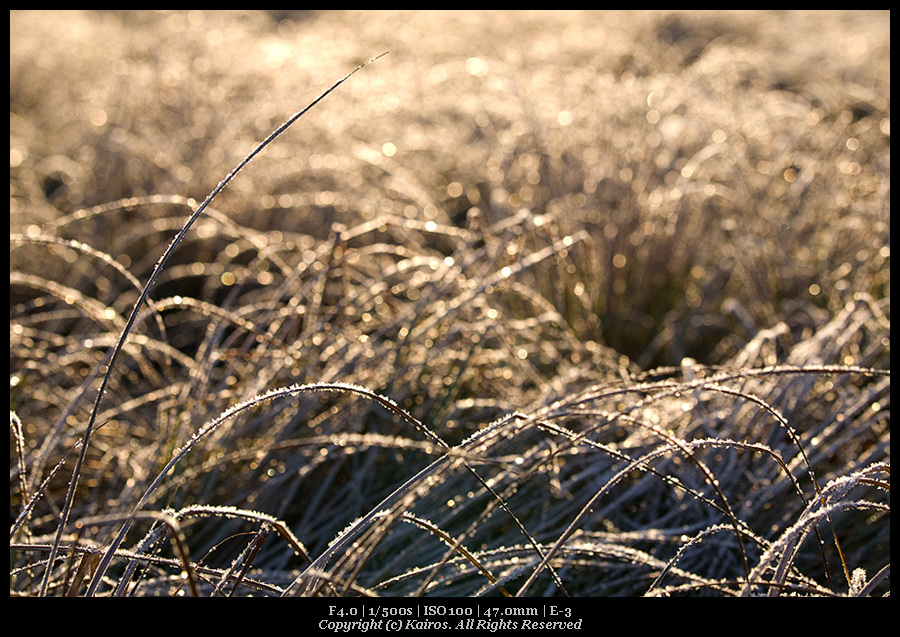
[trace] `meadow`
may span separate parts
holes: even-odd
[[[10,596],[683,596],[890,596],[890,11],[221,11],[13,11],[10,18]]]

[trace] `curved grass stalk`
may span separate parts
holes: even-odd
[[[316,580],[315,573],[321,573],[331,557],[340,551],[344,551],[339,563],[349,564],[353,576],[341,578],[345,582],[354,582],[367,558],[365,548],[378,540],[385,529],[397,519],[402,519],[405,512],[393,513],[395,508],[417,493],[419,489],[429,490],[430,479],[452,459],[455,465],[464,468],[474,477],[511,519],[539,557],[544,558],[543,550],[521,521],[509,507],[508,503],[468,462],[465,455],[458,454],[457,450],[493,434],[505,423],[521,418],[521,414],[514,413],[493,423],[476,433],[457,447],[450,447],[438,438],[446,453],[413,476],[364,516],[350,525],[287,590],[286,594],[307,596],[317,594],[322,583]],[[560,591],[567,593],[554,568],[549,567],[549,571]],[[349,546],[358,547],[357,555],[346,550]],[[366,536],[369,540],[356,538]]]
[[[78,521],[77,526],[79,530],[91,526],[119,524],[123,523],[129,524],[139,520],[146,520],[163,525],[169,529],[177,559],[185,574],[188,587],[194,597],[199,597],[199,587],[187,543],[177,518],[168,512],[137,512],[125,517],[115,516],[91,518]],[[93,575],[96,576],[96,567]]]
[[[261,528],[273,528],[285,541],[296,554],[307,562],[312,564],[312,559],[301,542],[284,522],[264,513],[231,507],[200,505],[192,505],[178,511],[166,511],[169,515],[179,523],[186,518],[213,516],[231,519],[240,519],[259,523]],[[163,527],[155,527],[150,529],[146,535],[129,554],[133,556],[150,554],[150,548],[154,546],[161,536]],[[124,595],[139,561],[132,559],[118,583],[115,595],[120,596]]]
[[[583,520],[594,507],[597,502],[615,485],[635,470],[644,470],[651,460],[667,455],[674,451],[680,451],[695,462],[707,474],[707,478],[718,492],[724,503],[735,534],[742,548],[741,530],[726,498],[718,489],[713,475],[691,452],[692,448],[719,444],[721,441],[684,441],[674,440],[667,444],[662,445],[632,461],[623,469],[619,471],[593,495],[546,552],[542,560],[533,570],[516,594],[517,598],[523,596],[534,583],[541,571],[549,565],[550,560],[560,552],[565,544],[574,534]],[[746,555],[741,547],[744,566],[749,575],[749,568],[746,562]]]
[[[450,547],[451,552],[458,553],[471,563],[506,597],[512,597],[509,593],[485,565],[480,562],[474,555],[463,546],[461,539],[455,540],[433,523],[406,511],[402,518],[424,529],[438,537]],[[447,561],[445,557],[431,572],[419,589],[421,594],[436,575],[440,567]]]
[[[316,105],[358,71],[386,54],[381,54],[361,64],[327,89],[303,109],[296,113],[276,129],[259,144],[234,168],[226,176],[188,218],[181,229],[158,260],[133,309],[117,343],[111,354],[84,434],[82,446],[73,471],[73,475],[62,507],[56,537],[41,588],[41,595],[46,594],[57,549],[68,522],[69,515],[86,453],[96,422],[97,415],[108,385],[111,372],[138,316],[139,311],[146,301],[150,290],[169,259],[190,229],[210,204],[234,177],[268,145]],[[95,575],[88,590],[88,595],[93,595],[99,586],[104,569],[98,569],[99,576]]]
[[[178,450],[149,486],[133,509],[132,517],[142,511],[151,496],[169,473],[191,450],[197,443],[215,431],[224,423],[241,412],[258,405],[281,397],[292,396],[309,391],[348,391],[369,397],[386,406],[395,413],[403,414],[407,418],[417,422],[388,399],[362,388],[344,383],[297,385],[270,391],[234,406],[200,428],[183,447]],[[97,570],[98,574],[107,570],[113,557],[131,526],[130,518],[123,524],[114,540],[110,544]]]

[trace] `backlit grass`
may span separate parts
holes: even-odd
[[[436,595],[613,596],[886,595],[890,590],[890,26],[884,12],[325,12],[12,12],[10,34],[10,595]],[[355,67],[386,50],[390,53],[361,68],[283,132],[278,127]],[[225,185],[226,175],[275,130],[273,140]]]

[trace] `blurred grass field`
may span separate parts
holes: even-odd
[[[886,11],[534,11],[164,12],[158,11],[10,11],[10,595],[320,594],[441,595],[889,595],[890,341],[890,13]],[[257,143],[355,66],[385,51],[282,134],[222,191],[172,254],[112,371],[62,534],[58,523],[105,362],[155,264],[192,211]]]

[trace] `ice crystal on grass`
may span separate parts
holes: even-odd
[[[270,12],[71,12],[64,15],[13,11],[10,34],[10,595],[884,596],[890,594],[890,22],[879,12],[329,12],[271,19]],[[374,53],[392,51],[333,91],[289,132],[279,123]]]

